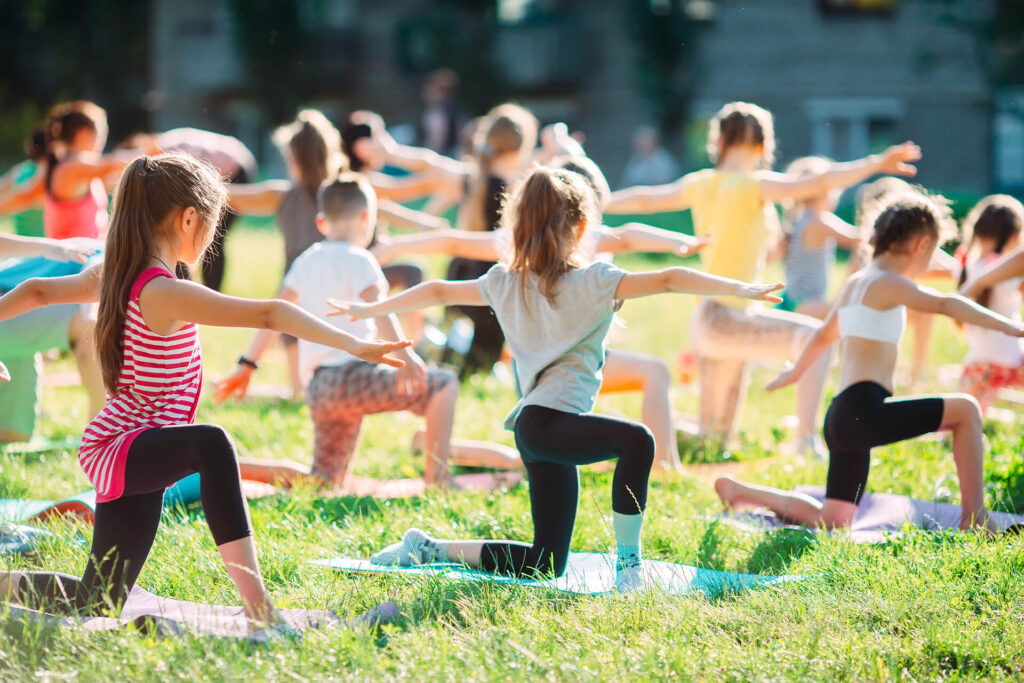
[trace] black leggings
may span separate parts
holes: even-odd
[[[648,429],[641,424],[588,414],[574,414],[538,406],[525,406],[515,424],[515,440],[528,474],[534,536],[533,545],[513,542],[489,542],[484,544],[481,555],[481,568],[486,571],[512,576],[562,575],[566,568],[578,501],[579,487],[577,466],[617,458],[612,487],[612,509],[623,514],[639,514],[645,510],[650,471],[654,460],[654,440]]]
[[[834,398],[825,417],[824,435],[830,454],[825,497],[858,504],[865,490],[870,466],[870,451],[873,447],[894,443],[936,431],[940,428],[944,409],[944,400],[938,397],[899,399],[893,400],[889,391],[875,382],[863,381],[849,386]]]
[[[97,504],[90,556],[81,579],[54,573],[28,573],[17,589],[21,600],[34,599],[49,607],[75,614],[96,614],[106,607],[122,603],[133,587],[152,546],[162,513],[164,488],[193,473],[199,472],[202,505],[214,540],[217,546],[252,535],[247,505],[242,493],[237,459],[232,441],[223,429],[214,425],[188,425],[150,429],[141,433],[132,444],[127,457],[124,494],[116,500]]]

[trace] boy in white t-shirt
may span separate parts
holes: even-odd
[[[515,469],[521,465],[516,450],[497,444],[450,440],[458,385],[454,374],[444,370],[428,368],[411,349],[398,354],[407,364],[401,369],[379,367],[359,360],[343,351],[299,340],[299,369],[314,426],[314,459],[311,471],[290,462],[242,461],[242,476],[251,479],[288,481],[298,474],[310,474],[338,487],[352,468],[363,416],[374,413],[406,410],[427,417],[425,481],[443,486],[449,481],[448,458],[457,464]],[[327,298],[373,302],[386,296],[389,288],[379,265],[366,248],[372,237],[377,215],[376,196],[366,179],[356,174],[345,174],[319,188],[317,226],[326,237],[303,252],[288,270],[278,297],[295,303],[333,326],[362,338],[400,339],[402,334],[395,316],[383,316],[372,320],[350,321],[347,316],[329,316]],[[221,401],[234,394],[244,397],[253,371],[273,336],[265,330],[257,334],[235,373],[218,385],[217,400]]]

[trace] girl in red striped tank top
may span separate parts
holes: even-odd
[[[96,339],[108,397],[104,409],[86,426],[79,454],[80,464],[98,492],[91,554],[82,579],[52,573],[0,572],[0,595],[24,601],[32,596],[76,613],[94,613],[109,601],[123,603],[147,557],[159,523],[165,488],[189,474],[200,472],[202,505],[212,534],[228,572],[240,592],[247,617],[254,623],[285,631],[263,584],[233,443],[220,426],[194,424],[203,375],[197,325],[268,328],[343,350],[364,360],[401,367],[404,362],[386,355],[411,343],[364,341],[349,335],[282,300],[253,300],[230,297],[173,275],[177,264],[198,262],[211,241],[225,203],[225,189],[211,166],[184,155],[141,157],[128,166],[119,184],[107,242],[105,264],[72,277],[29,280],[0,299],[0,320],[46,304],[100,301]]]

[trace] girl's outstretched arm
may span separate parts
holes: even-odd
[[[101,263],[80,273],[69,276],[46,278],[32,278],[23,282],[0,298],[0,321],[9,319],[48,305],[61,304],[78,304],[93,303],[99,301]]]
[[[293,185],[289,180],[267,180],[262,182],[252,183],[230,183],[226,185],[228,192],[230,209],[241,215],[253,215],[266,216],[275,214],[280,206],[286,193],[292,189]]]
[[[865,241],[865,236],[858,227],[843,220],[831,212],[823,211],[816,214],[805,229],[805,235],[818,238],[824,241],[830,238],[834,240],[836,245],[843,249],[852,250],[859,248]]]
[[[663,229],[641,223],[631,222],[616,228],[598,227],[597,251],[601,252],[614,253],[637,252],[666,253],[684,256],[694,254],[709,243],[707,239]]]
[[[378,212],[380,217],[400,227],[410,228],[425,232],[446,229],[450,228],[450,224],[447,220],[426,212],[410,209],[392,200],[382,199],[379,204]]]
[[[829,170],[822,173],[809,175],[799,175],[771,172],[760,172],[761,200],[766,203],[776,203],[786,199],[807,199],[824,195],[831,189],[844,188],[854,185],[877,173],[907,176],[916,175],[916,168],[911,164],[921,158],[921,149],[911,141],[890,147],[881,154],[868,156],[858,160],[833,164]]]
[[[891,278],[891,285],[885,289],[885,294],[891,301],[893,306],[902,304],[920,312],[941,314],[963,323],[1003,332],[1008,335],[1020,337],[1024,336],[1024,326],[994,312],[958,294],[938,292],[929,288],[920,286],[905,278]]]
[[[377,245],[370,250],[381,265],[387,265],[403,255],[412,254],[443,254],[485,261],[497,261],[502,257],[498,252],[496,232],[472,232],[447,228],[413,235],[403,235]]]
[[[1024,248],[1019,248],[1001,258],[990,266],[965,282],[959,289],[959,293],[969,299],[976,299],[984,290],[1011,278],[1024,276]]]
[[[23,184],[7,188],[0,193],[0,215],[14,213],[34,207],[42,204],[45,196],[45,169],[40,169],[30,180]]]
[[[70,244],[63,240],[4,234],[0,236],[0,258],[21,258],[40,257],[56,261],[84,263],[96,250],[91,248]]]
[[[603,213],[618,214],[642,214],[675,211],[679,211],[689,208],[684,196],[684,189],[689,180],[689,176],[685,176],[674,182],[657,186],[639,186],[623,189],[612,193],[608,202],[603,209]]]
[[[616,299],[638,298],[660,293],[686,293],[707,296],[734,296],[739,298],[760,300],[776,303],[782,302],[781,298],[773,293],[783,288],[785,283],[765,284],[755,284],[712,275],[684,267],[673,267],[660,270],[626,274],[620,281],[615,294]]]
[[[793,366],[787,369],[766,386],[766,391],[774,391],[799,381],[804,373],[839,337],[837,307],[833,307],[821,325],[814,333],[805,346]]]
[[[148,326],[158,334],[169,334],[179,328],[181,322],[227,327],[247,327],[257,329],[270,329],[324,345],[340,349],[369,362],[404,367],[404,361],[386,355],[411,346],[411,341],[387,342],[362,340],[325,323],[296,305],[279,299],[269,300],[258,300],[227,296],[191,281],[156,278],[144,287],[139,298],[139,303]]]
[[[486,302],[481,294],[476,280],[457,281],[434,280],[425,282],[387,298],[373,303],[344,302],[329,298],[328,302],[338,311],[327,315],[350,315],[353,320],[415,311],[434,306],[444,305],[487,306]]]

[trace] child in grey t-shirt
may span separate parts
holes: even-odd
[[[574,252],[593,212],[593,193],[580,176],[569,171],[538,168],[531,173],[509,199],[504,215],[512,230],[515,252],[511,265],[496,265],[479,279],[461,282],[431,281],[374,304],[334,303],[339,311],[363,318],[421,309],[433,305],[491,306],[512,349],[523,398],[507,419],[529,477],[532,514],[535,525],[533,543],[440,540],[415,529],[371,558],[375,563],[408,565],[435,561],[456,562],[499,574],[527,577],[563,573],[567,565],[579,493],[577,466],[617,458],[612,487],[613,522],[618,554],[615,588],[623,594],[643,589],[645,583],[639,544],[654,446],[650,433],[642,424],[591,414],[599,387],[605,339],[619,301],[667,291],[779,301],[772,293],[783,285],[754,285],[678,268],[631,274],[604,262],[580,267]]]

